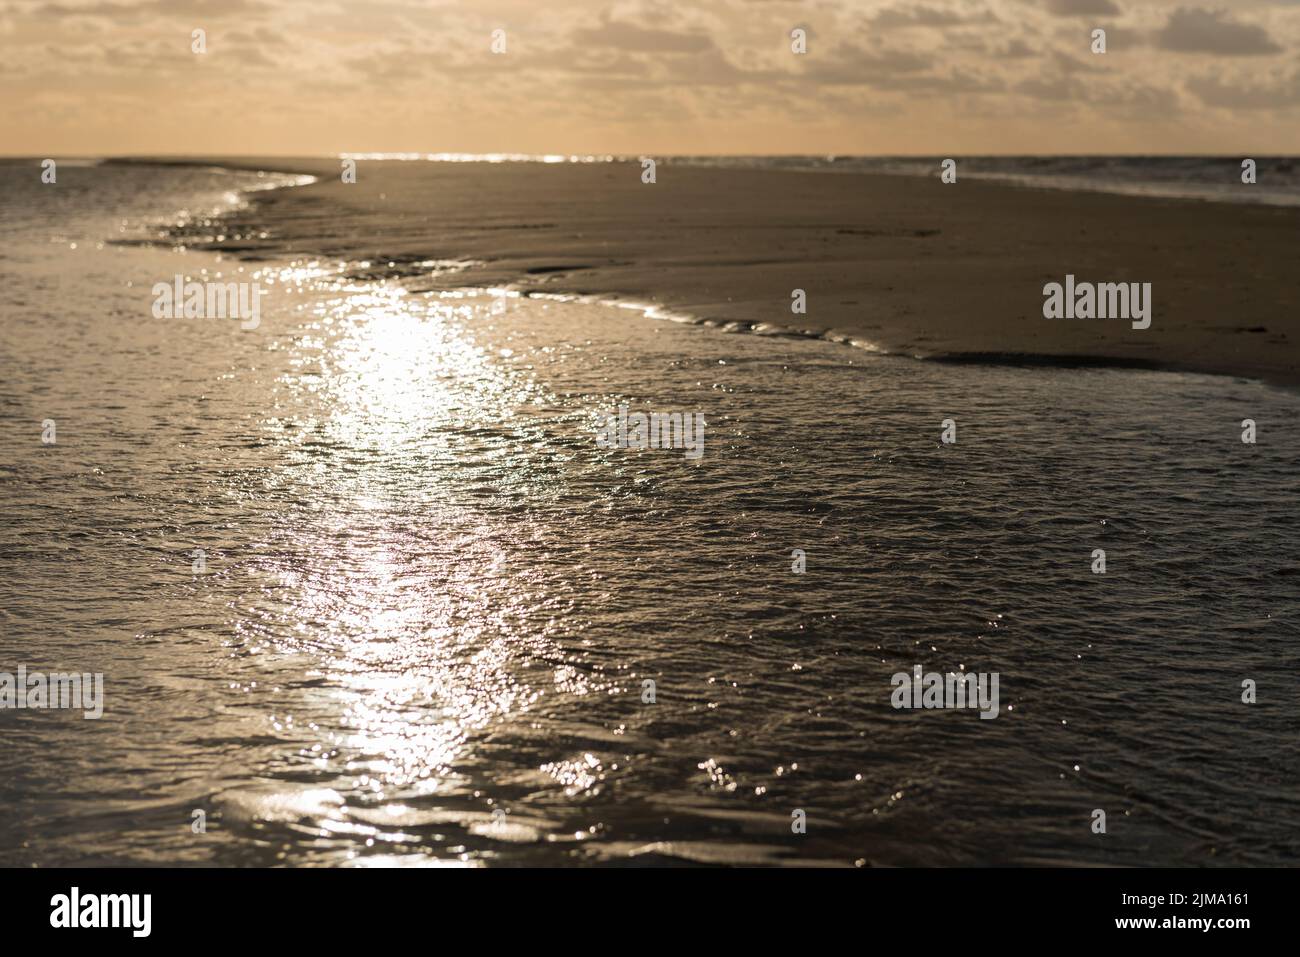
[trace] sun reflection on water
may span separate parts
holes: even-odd
[[[262,817],[284,816],[289,807],[319,836],[350,833],[389,845],[420,841],[408,830],[443,826],[513,841],[536,838],[532,825],[485,830],[470,774],[478,744],[503,720],[520,718],[553,689],[585,694],[582,676],[533,667],[538,658],[562,662],[563,654],[550,638],[519,625],[538,601],[527,575],[509,576],[511,536],[493,516],[466,464],[486,459],[526,484],[530,475],[527,457],[508,425],[514,407],[538,400],[537,387],[500,352],[489,352],[474,342],[472,321],[487,314],[487,297],[410,297],[397,285],[348,283],[315,265],[273,276],[282,287],[328,282],[332,293],[316,300],[304,327],[276,345],[293,355],[279,384],[283,399],[267,423],[282,448],[292,509],[285,531],[287,554],[277,565],[281,651],[311,652],[324,660],[313,724],[320,732],[300,755],[341,799],[327,804],[279,791],[263,798]],[[395,817],[374,816],[376,810],[404,807]]]

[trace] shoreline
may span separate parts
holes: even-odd
[[[356,184],[341,183],[339,159],[268,160],[217,158],[156,160],[127,160],[315,175],[313,184],[246,194],[249,205],[228,215],[231,234],[270,232],[266,241],[212,240],[182,228],[176,238],[190,245],[245,258],[306,256],[369,263],[369,278],[402,277],[411,290],[489,288],[636,304],[710,325],[788,330],[790,334],[873,344],[883,353],[942,362],[1111,367],[1206,373],[1252,378],[1292,388],[1300,385],[1297,283],[1286,279],[1300,224],[1300,208],[1044,189],[972,179],[957,186],[900,174],[661,166],[655,185],[641,184],[639,163],[440,163],[358,160]],[[1155,319],[1146,331],[1114,319],[1044,319],[1042,287],[1068,274],[1100,282],[1151,282]],[[467,268],[430,274],[420,264],[473,261]],[[807,314],[790,313],[795,289],[806,292]]]

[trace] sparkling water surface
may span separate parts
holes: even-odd
[[[104,672],[105,713],[0,710],[0,864],[651,864],[1287,864],[1297,860],[1297,613],[1300,609],[1299,396],[1249,381],[1174,373],[939,365],[877,355],[822,341],[744,334],[653,319],[604,305],[477,294],[408,294],[399,282],[355,281],[358,263],[253,262],[128,243],[182,210],[208,218],[266,179],[214,170],[61,166],[58,188],[40,186],[35,166],[4,165],[0,236],[0,499],[0,667]],[[154,320],[150,288],[175,276],[260,282],[267,291],[258,329],[230,320]],[[914,667],[1000,673],[1000,716],[890,708],[891,675]],[[638,411],[703,413],[705,451],[598,449],[595,432],[621,402]],[[1258,444],[1240,442],[1242,418],[1259,422]],[[957,444],[939,442],[944,418],[957,420]],[[1242,680],[1258,682],[1258,704],[1242,704]],[[41,421],[53,418],[58,444],[41,444]],[[1107,550],[1107,574],[1091,573],[1094,548]],[[1091,833],[1096,808],[1107,811],[1108,834]],[[791,833],[793,811],[806,813],[807,834]],[[805,550],[806,572],[792,572],[792,549]]]

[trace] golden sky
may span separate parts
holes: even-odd
[[[0,0],[0,152],[9,155],[215,154],[286,155],[387,152],[691,154],[1268,153],[1300,153],[1300,0],[939,0],[627,0]],[[790,34],[796,27],[808,31],[807,54],[792,53]],[[1091,32],[1106,29],[1107,53],[1091,53]],[[205,30],[207,53],[192,53],[193,30]],[[492,52],[493,30],[505,30],[505,53]]]

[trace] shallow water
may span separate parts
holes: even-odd
[[[916,863],[1283,864],[1297,859],[1296,628],[1300,586],[1296,477],[1300,397],[1252,382],[1172,373],[931,365],[812,340],[737,334],[653,319],[601,305],[464,294],[406,294],[400,284],[355,280],[357,263],[242,263],[208,254],[102,243],[183,207],[202,217],[253,182],[221,171],[61,168],[59,188],[30,186],[36,168],[0,166],[4,189],[0,467],[3,496],[0,667],[104,672],[105,715],[0,709],[0,863]],[[175,274],[260,280],[270,291],[256,330],[229,320],[153,320],[149,288]],[[1000,715],[892,709],[890,676],[914,667],[1000,674]],[[705,453],[597,448],[596,427],[622,402],[637,410],[705,414]],[[1258,420],[1259,443],[1242,444],[1239,422]],[[957,419],[957,444],[940,443],[941,420]],[[1091,573],[1092,549],[1107,550],[1107,574]],[[1258,704],[1241,703],[1245,678],[1258,682]],[[1107,834],[1090,831],[1095,808],[1107,810]],[[40,443],[47,418],[57,420],[57,444]],[[793,811],[806,812],[807,834],[791,833]],[[807,572],[790,570],[794,548],[806,551]]]

